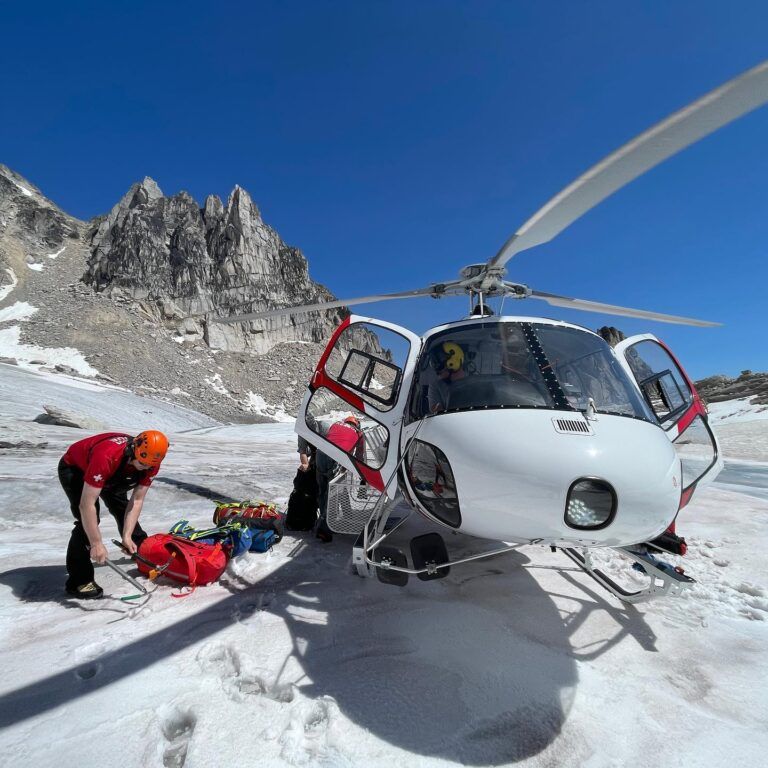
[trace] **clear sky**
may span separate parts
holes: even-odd
[[[137,179],[151,175],[167,195],[186,189],[201,202],[209,192],[225,198],[236,183],[248,189],[269,224],[309,258],[311,275],[341,297],[410,289],[455,277],[463,265],[487,260],[530,214],[592,164],[660,119],[768,56],[768,4],[763,0],[667,2],[570,1],[266,2],[40,2],[3,4],[0,25],[0,160],[27,178],[69,213],[84,219],[107,211]],[[617,193],[550,243],[520,254],[510,261],[508,278],[553,293],[725,322],[722,329],[698,329],[558,309],[532,299],[504,309],[558,317],[594,328],[611,323],[629,334],[651,332],[668,342],[693,376],[767,369],[768,108],[761,109],[709,137]],[[465,299],[423,299],[367,305],[357,311],[406,325],[417,333],[466,313]]]

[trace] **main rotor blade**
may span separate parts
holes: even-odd
[[[765,61],[707,94],[641,134],[596,164],[553,198],[522,225],[507,241],[497,254],[487,262],[488,267],[502,266],[518,252],[549,241],[577,219],[613,193],[671,156],[730,122],[768,102],[768,61]]]
[[[301,314],[306,312],[323,311],[331,309],[394,299],[414,298],[429,295],[440,295],[442,286],[434,285],[429,287],[410,291],[331,301],[307,305],[303,305],[225,317],[214,317],[209,319],[210,323],[227,324],[232,324],[252,320],[257,320],[293,314]]]
[[[669,315],[643,310],[629,308],[585,300],[566,297],[533,290],[529,297],[541,299],[552,305],[564,307],[572,309],[654,320],[669,323],[704,327],[721,326],[721,323],[701,320],[679,316]]]

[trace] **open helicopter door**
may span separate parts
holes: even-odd
[[[349,470],[359,475],[376,490],[383,492],[391,480],[396,484],[395,471],[399,458],[400,431],[416,360],[421,348],[421,337],[397,325],[352,314],[336,329],[316,367],[297,417],[296,432],[322,452]],[[360,428],[356,436],[343,421],[354,415]]]
[[[675,447],[682,464],[682,471],[680,509],[688,504],[696,488],[714,480],[722,468],[723,461],[718,442],[708,423],[707,409],[697,392],[694,385],[669,349],[652,334],[632,336],[616,345],[615,350],[621,364],[636,382],[644,398]]]

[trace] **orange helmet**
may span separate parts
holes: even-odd
[[[353,415],[349,415],[344,419],[344,423],[350,424],[356,427],[360,427],[360,423],[357,417]]]
[[[134,438],[133,443],[134,458],[143,464],[154,468],[159,467],[162,461],[165,457],[169,446],[169,442],[167,438],[163,433],[156,430],[147,430],[142,432]]]

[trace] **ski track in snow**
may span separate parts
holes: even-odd
[[[559,554],[535,548],[453,569],[446,579],[396,588],[349,575],[351,537],[339,536],[324,546],[306,534],[290,534],[268,554],[248,554],[231,562],[220,582],[175,600],[170,583],[159,583],[150,597],[127,604],[117,598],[135,591],[106,568],[96,572],[109,598],[91,603],[63,599],[63,555],[72,521],[54,471],[65,446],[86,433],[30,421],[49,402],[131,431],[153,425],[170,433],[171,452],[147,498],[141,525],[155,533],[183,517],[200,526],[210,522],[214,499],[255,497],[286,503],[298,459],[291,424],[222,426],[193,411],[92,382],[38,374],[0,364],[0,438],[13,433],[33,446],[0,449],[0,663],[0,754],[37,768],[71,765],[163,766],[170,768],[228,765],[434,768],[447,765],[622,766],[642,761],[665,766],[757,766],[768,749],[768,582],[763,545],[767,544],[768,501],[715,486],[704,491],[679,515],[678,530],[689,539],[689,555],[679,560],[698,583],[684,597],[636,607],[622,606]],[[639,577],[611,551],[597,553],[630,583]],[[104,512],[101,525],[106,539],[116,536],[113,520]],[[474,542],[459,535],[452,545],[469,552]],[[131,570],[131,563],[109,546],[114,560]]]

